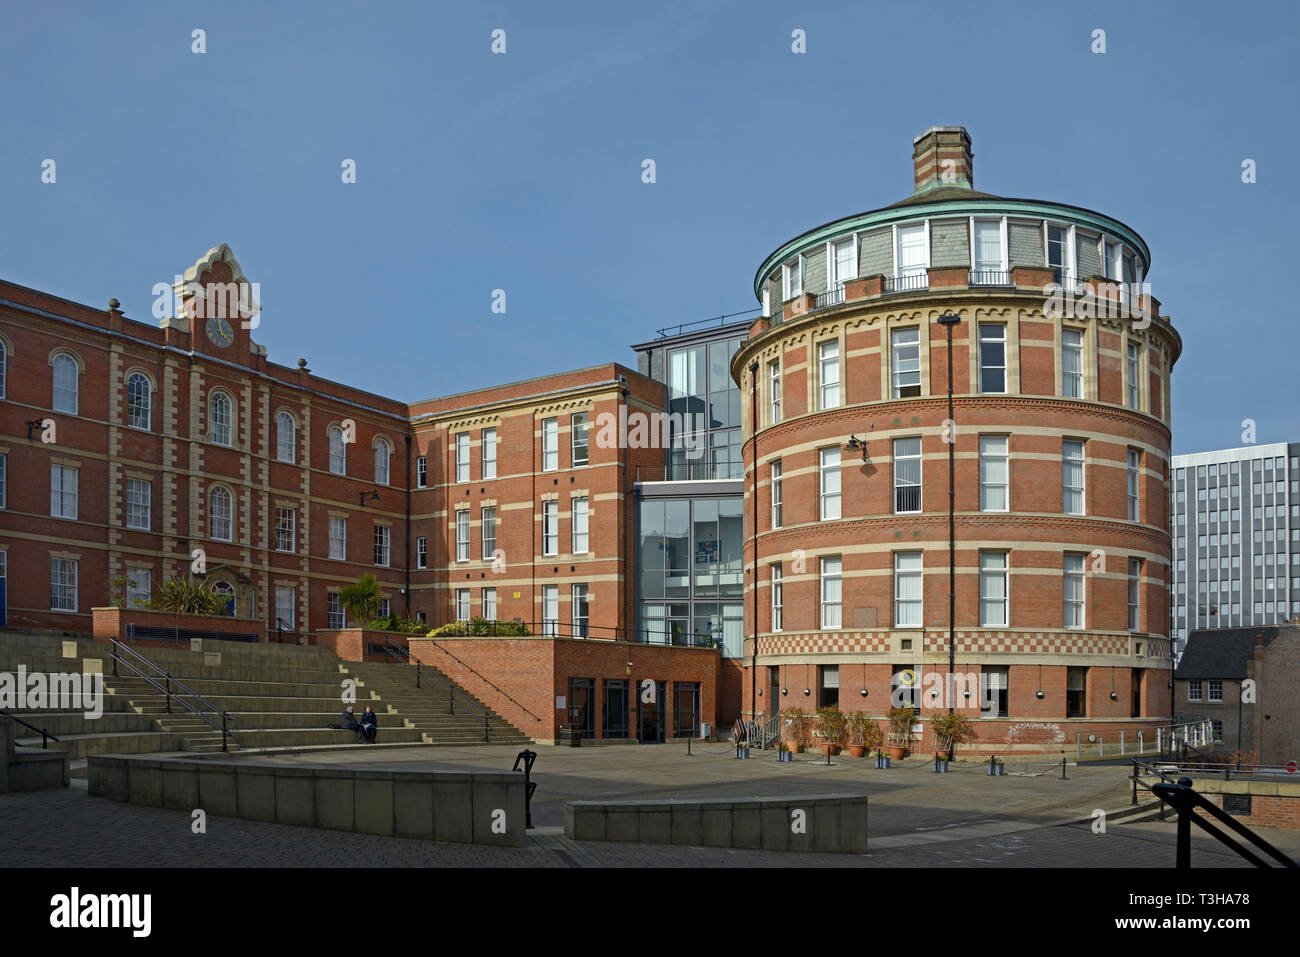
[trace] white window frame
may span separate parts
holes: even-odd
[[[132,372],[127,377],[126,387],[127,403],[127,424],[129,428],[145,431],[151,431],[152,402],[152,386],[147,376],[140,372]],[[136,383],[143,384],[143,394],[142,401],[136,401]]]
[[[839,408],[841,404],[841,359],[838,339],[826,339],[817,344],[819,409],[824,410]],[[835,379],[829,382],[827,370],[833,367]],[[828,354],[833,349],[833,355]]]
[[[230,542],[234,540],[233,532],[235,500],[234,493],[228,488],[222,485],[213,485],[208,492],[209,522],[209,538],[216,541]],[[218,501],[223,502],[222,506],[218,506]],[[224,521],[224,535],[222,534],[223,526]]]
[[[1125,369],[1125,397],[1127,407],[1133,410],[1140,411],[1141,404],[1140,387],[1141,365],[1141,352],[1140,343],[1132,340],[1126,340]]]
[[[588,637],[590,624],[589,599],[589,587],[587,583],[573,583],[571,587],[571,610],[572,632],[574,637]],[[583,613],[579,614],[580,608]]]
[[[1128,563],[1128,631],[1135,632],[1140,632],[1140,585],[1142,569],[1142,563],[1141,559],[1129,558]]]
[[[1083,399],[1085,387],[1085,330],[1071,327],[1062,327],[1062,397]],[[1074,372],[1068,371],[1065,359],[1067,353],[1077,356],[1078,371]],[[1077,336],[1078,340],[1077,344],[1067,344],[1066,335]],[[1072,394],[1067,382],[1076,383],[1076,394]]]
[[[481,431],[481,456],[482,476],[484,480],[497,478],[497,428],[488,428]]]
[[[52,402],[51,407],[53,411],[74,416],[79,414],[79,381],[80,369],[77,360],[70,354],[61,352],[55,355],[53,362],[52,391]],[[70,386],[68,376],[70,371],[71,377]]]
[[[214,444],[233,449],[235,408],[233,397],[223,390],[213,390],[209,397],[209,439]],[[224,406],[225,412],[224,417],[218,409]]]
[[[893,492],[893,514],[914,514],[923,511],[923,464],[924,448],[920,436],[895,437],[892,448]],[[900,484],[899,463],[916,461],[918,475],[916,483]],[[916,487],[917,508],[913,509],[900,509],[899,489]],[[918,452],[899,454],[900,442],[917,441]]]
[[[553,637],[558,636],[559,614],[559,585],[542,585],[542,601],[543,635]]]
[[[793,262],[784,264],[782,268],[783,290],[783,302],[789,301],[803,294],[803,283],[804,261],[803,255],[799,255]]]
[[[571,468],[583,468],[589,466],[590,442],[590,437],[588,413],[576,413],[571,416]],[[576,441],[580,430],[583,436],[583,442],[580,446]],[[578,452],[582,448],[582,457],[579,461]],[[581,430],[579,421],[581,418]]]
[[[416,569],[427,569],[427,537],[423,536],[419,536],[416,540]]]
[[[543,556],[558,556],[558,527],[559,523],[558,512],[558,500],[551,499],[542,502],[542,532]]]
[[[775,563],[770,566],[771,570],[771,632],[779,632],[783,630],[783,568],[781,563]]]
[[[1050,265],[1049,238],[1049,227],[1064,229],[1065,237],[1063,253],[1064,262],[1061,267],[1063,273],[1061,286],[1065,289],[1072,289],[1078,273],[1077,266],[1076,231],[1074,225],[1044,219],[1042,229],[1044,263],[1047,268],[1055,268]]]
[[[128,478],[125,483],[125,524],[128,529],[150,531],[151,527],[151,498],[152,484],[149,480]]]
[[[920,326],[896,327],[890,330],[890,355],[891,393],[893,398],[918,397],[922,394]],[[915,359],[904,360],[899,356],[902,349],[916,349]],[[916,389],[915,396],[902,396],[903,387]],[[916,369],[901,369],[903,361],[911,362],[915,361]],[[900,341],[899,335],[916,336],[915,341]],[[916,379],[915,383],[903,382],[903,377],[914,375]]]
[[[281,410],[276,417],[277,441],[277,460],[290,464],[296,464],[296,443],[297,423],[293,414],[286,410]],[[286,431],[286,420],[288,424]]]
[[[391,567],[391,530],[389,526],[376,523],[372,537],[374,565],[378,567]]]
[[[378,438],[373,446],[374,456],[374,480],[376,484],[386,486],[390,484],[391,470],[391,463],[393,448],[386,438]]]
[[[826,268],[827,290],[832,292],[843,288],[845,283],[857,278],[859,255],[858,233],[854,232],[850,237],[838,240],[826,241]],[[844,276],[840,274],[839,250],[847,245],[850,256]]]
[[[980,512],[1009,512],[1009,437],[1005,435],[980,435],[979,443]],[[994,491],[1001,491],[1002,507],[994,507],[989,503]],[[991,474],[995,465],[1001,465],[1001,481],[995,481]]]
[[[1079,516],[1087,514],[1087,494],[1086,443],[1083,439],[1062,439],[1062,514]],[[1068,471],[1071,465],[1078,465],[1079,481],[1077,486],[1069,484]],[[1078,509],[1073,511],[1070,507],[1071,493],[1077,493],[1078,501]],[[1078,453],[1077,457],[1071,454],[1077,447]]]
[[[493,621],[497,621],[497,589],[494,587],[486,587],[481,590],[481,606],[480,615],[484,620]]]
[[[50,517],[77,520],[79,512],[79,467],[52,464],[50,475]]]
[[[771,527],[774,529],[782,527],[783,489],[782,460],[777,459],[770,464],[771,502]]]
[[[456,433],[454,440],[455,454],[456,483],[465,483],[470,481],[470,436],[468,432]]]
[[[152,592],[151,573],[150,568],[132,567],[126,570],[126,602],[128,607],[136,607],[149,601]]]
[[[78,612],[78,591],[79,561],[75,559],[52,557],[50,567],[50,611],[55,612],[74,613]],[[66,598],[69,593],[70,589],[70,603],[57,603],[55,598]]]
[[[825,629],[842,629],[842,581],[843,575],[842,556],[826,556],[819,560],[820,618],[820,628]]]
[[[416,460],[416,488],[427,488],[427,456],[418,456]]]
[[[456,509],[454,515],[456,542],[456,562],[468,562],[470,558],[470,536],[471,522],[470,511],[468,507]]]
[[[346,614],[341,604],[340,592],[330,591],[327,595],[327,629],[343,629],[346,625]]]
[[[275,551],[292,553],[296,551],[296,508],[284,506],[276,506]],[[287,538],[282,537],[287,533]]]
[[[541,420],[542,456],[542,472],[552,472],[559,470],[558,457],[558,417],[548,417]]]
[[[780,366],[780,358],[768,361],[769,381],[769,425],[775,425],[781,421],[782,385]]]
[[[1005,274],[1009,269],[1008,230],[1008,218],[1004,216],[999,218],[985,217],[969,217],[968,237],[969,241],[969,259],[971,273],[977,275],[981,272],[997,272]],[[987,266],[981,267],[977,259],[976,229],[978,224],[996,224],[999,234],[999,259],[996,267]],[[986,285],[994,283],[978,280],[971,285]]]
[[[1006,323],[994,322],[979,322],[977,330],[978,340],[977,368],[979,393],[985,395],[1004,395],[1010,393],[1008,332]],[[986,342],[992,344],[1000,344],[1002,348],[1002,364],[998,366],[985,363],[984,346]],[[984,373],[986,369],[991,370],[1001,369],[1003,380],[1003,390],[990,390],[985,388]],[[992,330],[996,329],[1001,331],[1001,338],[985,335],[985,329]]]
[[[842,516],[841,489],[841,455],[839,445],[819,450],[819,515],[821,521],[839,520]]]
[[[0,509],[7,509],[7,453],[0,453]]]
[[[894,552],[894,628],[924,628],[924,579],[923,552],[919,551]],[[919,598],[905,598],[903,594],[905,584],[915,583]],[[915,612],[904,616],[903,611]]]
[[[481,552],[482,560],[488,561],[495,557],[497,538],[497,506],[486,506],[481,509],[480,523],[481,527]],[[491,532],[489,537],[489,528]]]
[[[1085,630],[1087,621],[1086,582],[1086,554],[1066,552],[1063,556],[1063,628],[1067,630]],[[1077,598],[1071,598],[1071,584],[1077,587]]]
[[[340,426],[334,425],[327,430],[327,437],[329,449],[329,471],[333,474],[346,475],[347,463],[347,444],[344,432]]]
[[[328,535],[328,557],[333,560],[346,560],[347,552],[347,518],[340,516],[329,516]]]
[[[914,284],[905,284],[908,288],[923,289],[928,288],[928,271],[931,261],[931,246],[930,221],[926,219],[918,223],[894,224],[892,228],[892,241],[894,258],[893,269],[896,291],[899,287],[898,280],[906,276],[921,276],[924,280]],[[916,229],[922,230],[922,248],[924,252],[924,261],[920,264],[911,264],[908,268],[913,271],[903,274],[901,262],[901,238],[904,233],[909,233]]]
[[[588,507],[588,499],[585,495],[571,499],[571,522],[572,554],[586,554],[589,550]]]
[[[1140,450],[1129,448],[1126,454],[1126,477],[1127,511],[1128,521],[1140,522],[1141,459]]]
[[[980,597],[980,627],[1008,627],[1010,602],[1009,597],[1009,552],[1004,550],[980,550],[979,555]],[[995,581],[1000,584],[1001,596],[992,596],[988,586]],[[995,606],[1001,610],[1000,620],[988,614],[991,606]]]
[[[466,588],[459,588],[455,590],[455,605],[454,612],[456,621],[461,622],[466,622],[470,621],[472,612],[471,603],[471,590]]]

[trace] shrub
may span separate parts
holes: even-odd
[[[829,706],[818,709],[818,730],[821,737],[825,742],[839,747],[844,745],[847,734],[847,726],[845,716],[836,706]]]
[[[427,637],[433,638],[444,637],[464,637],[468,636],[487,637],[503,637],[530,636],[531,632],[525,624],[516,620],[498,621],[474,617],[467,621],[455,621],[433,629],[427,632]]]
[[[847,727],[850,745],[861,746],[871,750],[878,750],[882,744],[883,736],[877,723],[873,720],[863,711],[852,712],[847,717]]]
[[[957,712],[939,714],[930,720],[938,749],[944,751],[950,750],[955,744],[966,742],[975,736],[975,728],[967,717]]]
[[[795,707],[781,713],[785,726],[782,736],[784,740],[793,740],[807,748],[809,742],[811,729],[811,716],[801,708]]]
[[[362,575],[355,584],[343,588],[340,592],[339,601],[348,618],[355,622],[360,621],[368,621],[374,618],[380,607],[380,590],[377,582],[373,575],[367,573]]]
[[[156,610],[166,611],[174,613],[212,616],[224,614],[227,600],[205,583],[194,579],[173,579],[163,582],[144,606]]]
[[[889,740],[891,746],[900,747],[908,747],[914,739],[912,730],[915,722],[915,710],[910,707],[895,707],[888,712]]]

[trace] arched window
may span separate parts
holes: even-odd
[[[0,399],[4,399],[6,395],[7,350],[5,343],[0,339]]]
[[[328,431],[330,460],[329,465],[330,472],[346,475],[346,447],[343,430],[338,426],[331,426]]]
[[[277,458],[281,461],[291,463],[296,462],[296,422],[293,415],[285,410],[277,414]]]
[[[210,438],[212,442],[225,446],[232,446],[232,402],[229,396],[223,392],[213,392],[210,399]]]
[[[390,473],[390,466],[392,450],[391,446],[386,439],[381,438],[376,441],[374,449],[374,479],[376,484],[389,485]]]
[[[216,583],[213,589],[216,594],[224,600],[224,606],[219,613],[232,618],[236,616],[236,610],[235,591],[233,586],[228,582],[223,580]]]
[[[55,411],[74,415],[78,414],[78,364],[72,356],[62,353],[55,356],[53,364],[53,401],[52,406]]]
[[[209,501],[210,537],[215,540],[222,541],[233,541],[233,516],[232,497],[230,491],[222,486],[214,486],[210,492]]]
[[[148,431],[151,423],[151,386],[147,377],[141,373],[137,372],[130,375],[127,382],[127,398],[128,426]]]

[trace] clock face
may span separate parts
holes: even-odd
[[[205,326],[206,335],[213,344],[219,348],[225,348],[231,345],[234,339],[233,329],[228,321],[223,318],[212,317],[208,319]]]

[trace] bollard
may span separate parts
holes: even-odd
[[[687,743],[688,745],[687,756],[693,756],[691,750],[691,746],[692,738],[688,734]]]
[[[1066,775],[1066,758],[1063,756],[1061,760],[1061,780],[1067,780]]]

